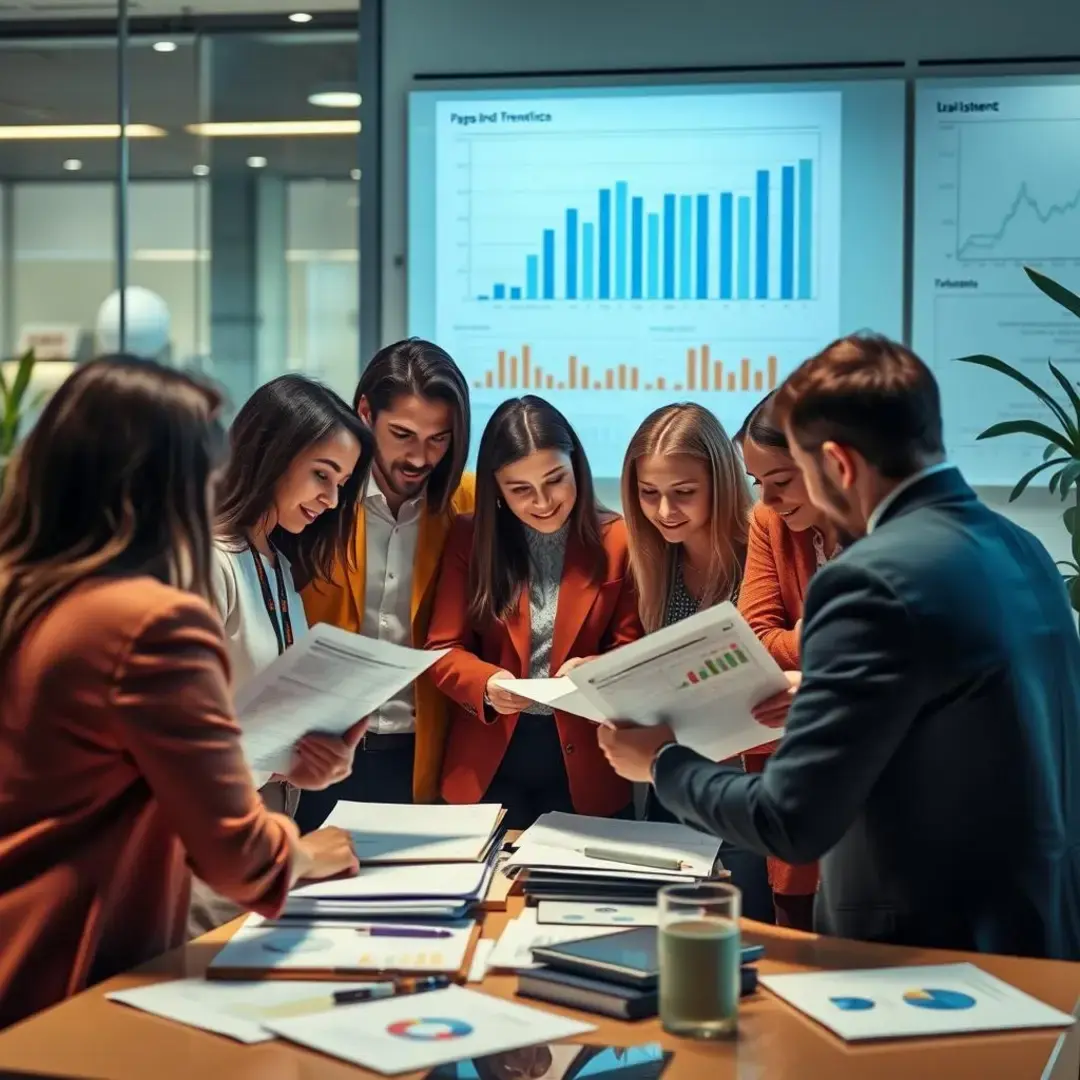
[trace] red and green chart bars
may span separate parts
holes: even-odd
[[[488,301],[624,300],[647,301],[694,300],[746,301],[814,299],[814,160],[805,157],[791,164],[754,170],[743,190],[662,194],[652,198],[632,192],[630,182],[621,180],[599,190],[590,207],[567,207],[558,222],[541,231],[537,251],[526,254],[519,280],[495,282],[476,299]]]
[[[733,643],[728,646],[704,658],[699,668],[686,672],[686,681],[682,683],[683,687],[704,682],[713,677],[722,675],[727,672],[738,668],[749,663],[748,657],[737,643]]]

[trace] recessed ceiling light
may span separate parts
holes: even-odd
[[[357,181],[361,180],[362,173],[359,168],[355,168],[350,171],[350,176],[352,180]]]
[[[317,107],[346,109],[359,107],[363,101],[360,92],[345,90],[326,90],[312,93],[308,98],[308,102]]]
[[[67,171],[78,171],[82,169],[84,163],[79,159],[71,158],[64,161],[62,165],[62,168]]]
[[[295,23],[308,23],[313,20],[313,16],[309,13],[297,12],[289,15],[289,20]]]
[[[160,53],[171,53],[176,51],[178,47],[176,43],[177,42],[166,40],[155,41],[152,47],[156,51]]]
[[[118,124],[84,124],[78,125],[58,124],[56,125],[22,125],[0,126],[0,140],[8,141],[68,139],[72,140],[95,139],[119,139],[121,130]],[[127,138],[165,137],[165,130],[154,125],[140,124],[130,124],[126,128]]]
[[[193,174],[200,177],[208,175],[210,172],[210,167],[205,164],[196,164],[192,169]]]
[[[249,156],[246,163],[249,167],[258,169],[266,167],[268,163],[266,158],[262,156]]]
[[[191,134],[209,137],[246,137],[322,136],[358,134],[362,128],[359,119],[349,120],[294,121],[206,122],[186,125],[185,130]]]

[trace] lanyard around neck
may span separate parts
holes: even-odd
[[[248,546],[254,562],[267,614],[272,624],[277,642],[279,656],[294,642],[292,626],[288,608],[288,601],[281,555],[276,553],[275,564],[275,573],[277,584],[278,600],[276,605],[261,555],[250,541]],[[278,606],[281,613],[280,624],[278,617]]]

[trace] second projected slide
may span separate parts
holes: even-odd
[[[954,362],[957,357],[980,353],[996,355],[1049,387],[1057,388],[1046,362],[1052,358],[1073,382],[1080,380],[1080,324],[1036,289],[1022,270],[1030,265],[1075,290],[1080,289],[1080,85],[1074,80],[1003,80],[995,84],[960,82],[921,85],[917,101],[913,345],[934,368],[941,385],[948,451],[975,484],[1012,484],[1041,460],[1044,443],[1018,436],[978,442],[977,435],[995,422],[1037,416],[1038,404],[1027,391],[1000,374]]]

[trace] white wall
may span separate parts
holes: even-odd
[[[884,74],[915,76],[919,60],[1011,59],[1051,57],[1070,50],[1063,43],[1080,41],[1080,4],[1073,0],[912,0],[900,5],[877,0],[757,0],[752,4],[703,0],[483,0],[387,0],[384,25],[383,170],[383,338],[390,341],[406,333],[406,108],[409,89],[438,87],[439,83],[416,82],[416,76],[458,74],[475,76],[556,75],[567,72],[611,72],[788,64],[904,62],[908,70]],[[1018,505],[1006,505],[1007,490],[983,490],[985,499],[1039,536],[1057,559],[1068,555],[1060,502],[1042,491],[1025,495]],[[610,506],[618,506],[617,491],[605,485],[601,493]],[[768,80],[777,76],[760,73],[750,77]]]

